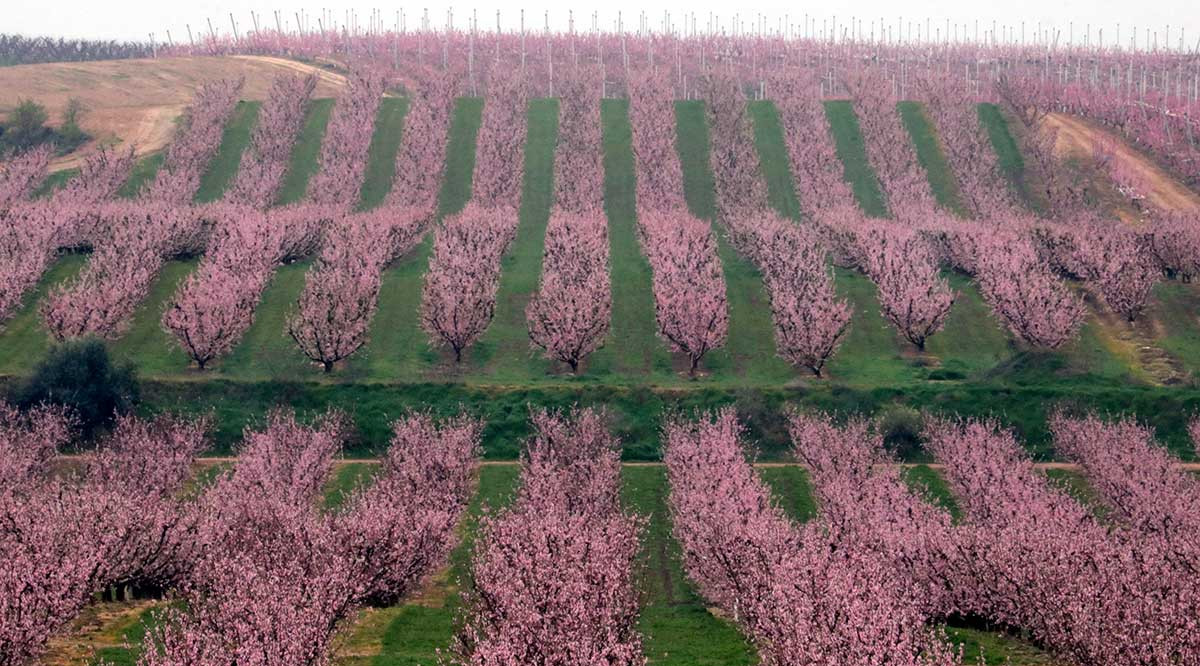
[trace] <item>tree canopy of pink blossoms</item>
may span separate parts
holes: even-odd
[[[665,72],[646,71],[632,73],[630,79],[630,118],[636,169],[639,237],[642,249],[651,267],[658,334],[668,342],[672,350],[688,355],[690,374],[694,376],[704,355],[709,351],[724,345],[728,332],[728,310],[723,270],[717,251],[717,240],[710,224],[694,217],[688,212],[683,195],[682,168],[675,145],[675,119],[671,85]]]
[[[555,202],[545,234],[542,268],[538,290],[525,309],[531,343],[545,351],[547,357],[565,363],[576,373],[583,359],[601,346],[608,333],[611,314],[611,295],[609,275],[609,242],[603,204],[603,151],[600,120],[600,71],[581,66],[569,71],[559,88],[560,100],[558,143],[555,160]]]
[[[1076,419],[1059,412],[1051,417],[1050,424],[1056,452],[1080,464],[1090,486],[1114,512],[1111,516],[1130,529],[1141,534],[1186,575],[1195,576],[1200,570],[1200,487],[1192,475],[1178,468],[1178,461],[1156,442],[1152,430],[1128,418],[1112,421],[1103,420],[1093,414]]]
[[[318,80],[316,73],[304,76],[286,74],[276,77],[258,114],[258,118],[250,139],[250,144],[242,154],[237,173],[224,199],[228,202],[263,209],[273,204],[288,167],[292,151],[301,130],[309,102]]]
[[[869,162],[875,173],[892,217],[903,223],[911,225],[919,224],[928,213],[936,209],[936,203],[924,168],[919,162],[915,147],[902,121],[893,92],[893,84],[876,69],[861,67],[848,73],[847,85],[851,92]]]
[[[341,212],[334,208],[303,204],[263,212],[247,206],[219,203],[206,206],[207,214],[215,220],[207,252],[199,266],[183,283],[163,314],[162,323],[201,371],[210,362],[232,350],[252,324],[255,309],[275,269],[281,262],[308,255],[313,251],[324,230],[340,218]]]
[[[449,347],[457,364],[464,350],[478,340],[492,320],[503,257],[516,235],[522,185],[527,93],[522,71],[505,68],[498,63],[494,66],[478,135],[471,202],[460,212],[445,219],[437,230],[422,293],[421,322],[433,345]]]
[[[996,316],[1018,338],[1036,347],[1055,349],[1077,337],[1086,315],[1086,309],[1081,298],[1070,290],[1039,256],[1031,241],[1017,233],[996,227],[985,230],[975,238],[976,278],[984,298]]]
[[[377,113],[388,80],[381,71],[365,67],[352,70],[347,87],[336,103],[323,138],[318,169],[308,186],[307,200],[318,205],[337,207],[348,210],[358,203],[367,164],[369,150]]]
[[[45,177],[52,151],[50,145],[44,145],[29,150],[0,163],[0,211],[28,197]]]
[[[424,279],[420,316],[422,325],[434,346],[445,346],[451,349],[456,363],[461,361],[462,352],[482,335],[494,316],[496,293],[499,285],[500,261],[515,235],[515,210],[491,208],[472,202],[462,211],[445,219],[437,230],[428,269]]]
[[[571,664],[640,665],[646,663],[637,626],[639,601],[634,579],[643,520],[622,512],[620,505],[620,444],[606,429],[603,413],[584,408],[566,413],[534,412],[535,432],[521,458],[521,486],[511,507],[481,519],[468,591],[466,619],[456,638],[450,664],[544,666]]]
[[[928,70],[916,80],[924,111],[930,115],[936,129],[942,151],[955,176],[958,198],[968,215],[976,219],[984,219],[1020,207],[1014,191],[1000,168],[998,158],[978,111],[978,95],[971,90],[971,83],[941,70]]]
[[[1000,430],[992,423],[935,421],[927,426],[926,445],[945,466],[945,476],[969,522],[978,528],[962,546],[964,553],[959,600],[962,612],[1024,630],[1038,642],[1072,663],[1125,665],[1190,663],[1200,655],[1200,636],[1193,630],[1198,602],[1194,582],[1171,561],[1165,544],[1141,533],[1109,526],[1038,471],[1010,432]]]
[[[881,313],[905,338],[919,349],[924,350],[927,339],[942,328],[956,298],[955,294],[941,276],[937,257],[924,238],[915,231],[884,221],[866,221],[857,234],[858,251],[862,253],[862,267],[876,285]]]
[[[144,666],[171,665],[207,666],[249,663],[280,666],[328,664],[334,632],[363,603],[394,603],[411,592],[447,555],[454,542],[456,527],[469,495],[481,427],[478,422],[460,418],[437,424],[427,415],[416,414],[395,423],[392,443],[376,482],[355,491],[338,511],[321,513],[316,504],[345,434],[343,418],[330,413],[311,426],[300,425],[290,413],[275,413],[264,431],[248,433],[236,468],[222,476],[198,503],[197,551],[180,591],[188,607],[171,611],[153,634],[155,649],[146,650],[139,663]]]
[[[445,164],[449,133],[455,101],[460,85],[458,73],[450,69],[421,68],[409,84],[410,106],[405,116],[405,128],[396,161],[394,182],[386,201],[387,206],[413,207],[432,215],[436,210]]]
[[[101,231],[93,252],[84,268],[73,281],[52,289],[39,308],[45,326],[58,341],[92,334],[104,338],[115,338],[122,332],[136,308],[143,300],[164,262],[170,257],[197,253],[205,247],[208,225],[204,213],[185,207],[178,207],[165,203],[138,201],[104,204],[97,217]]]
[[[766,90],[778,113],[798,197],[804,212],[818,221],[824,221],[826,211],[845,206],[855,206],[853,193],[844,177],[844,167],[836,152],[832,131],[822,102],[820,84],[816,72],[799,68],[773,69],[766,84]]]
[[[149,423],[130,418],[120,419],[114,432],[76,473],[58,474],[49,471],[49,460],[69,436],[70,421],[61,411],[43,409],[24,414],[0,406],[0,470],[5,482],[0,488],[0,519],[6,527],[0,533],[0,665],[21,666],[29,664],[42,652],[48,639],[67,625],[97,593],[113,585],[161,585],[173,581],[182,567],[182,546],[187,543],[188,519],[177,498],[182,484],[189,475],[192,458],[205,447],[204,424],[162,419]]]
[[[755,644],[764,663],[794,666],[817,663],[854,664],[957,664],[962,659],[928,627],[918,588],[893,562],[894,553],[881,554],[839,534],[821,521],[792,525],[743,455],[742,428],[731,408],[701,416],[697,421],[671,420],[664,426],[665,458],[670,484],[669,502],[674,534],[682,549],[684,569],[706,597],[730,616]]]

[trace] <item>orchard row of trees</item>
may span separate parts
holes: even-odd
[[[988,421],[938,421],[929,425],[925,438],[944,470],[964,518],[958,522],[941,506],[911,489],[883,449],[881,436],[864,420],[839,424],[824,416],[794,412],[788,421],[796,458],[809,468],[820,510],[817,517],[799,525],[789,520],[744,457],[742,428],[730,409],[692,421],[676,420],[665,427],[673,531],[682,546],[685,570],[708,599],[732,616],[770,664],[805,664],[833,660],[841,664],[956,664],[964,659],[930,623],[949,617],[972,617],[1027,632],[1037,642],[1072,664],[1178,664],[1198,659],[1200,646],[1189,627],[1196,614],[1195,545],[1190,524],[1197,486],[1138,424],[1058,415],[1054,421],[1055,442],[1080,462],[1112,514],[1103,520],[1037,471],[1011,433]]]
[[[1053,152],[1054,134],[1029,128],[1015,133],[1045,189],[1043,209],[1028,209],[1012,191],[974,104],[964,101],[961,81],[947,74],[915,77],[953,173],[955,200],[939,204],[893,99],[877,71],[864,67],[847,73],[866,150],[880,189],[885,219],[867,216],[844,177],[817,78],[803,68],[777,69],[771,79],[790,165],[803,210],[798,220],[784,219],[771,208],[743,87],[730,68],[715,67],[694,85],[706,101],[717,209],[716,221],[699,220],[688,212],[675,136],[671,73],[645,68],[630,77],[630,110],[637,181],[639,239],[652,269],[657,328],[672,350],[687,356],[693,374],[708,351],[723,346],[728,334],[728,309],[714,223],[760,271],[770,301],[779,355],[819,376],[849,330],[851,306],[837,297],[830,263],[861,271],[875,283],[882,313],[918,351],[941,329],[956,297],[940,274],[947,267],[974,277],[997,319],[1025,344],[1053,349],[1074,339],[1088,310],[1068,281],[1079,282],[1115,312],[1132,322],[1142,314],[1153,286],[1163,275],[1188,280],[1197,272],[1200,232],[1190,214],[1151,209],[1152,223],[1140,230],[1115,223],[1064,170]],[[454,101],[462,89],[464,72],[426,68],[402,82],[412,102],[392,188],[382,208],[355,214],[381,91],[396,79],[376,68],[356,73],[336,106],[322,146],[319,168],[303,202],[273,208],[314,86],[314,78],[284,76],[275,82],[227,197],[216,204],[189,206],[238,96],[240,81],[219,81],[202,87],[156,177],[132,202],[108,203],[129,168],[133,155],[102,151],[88,160],[80,174],[46,199],[25,200],[45,168],[45,154],[25,154],[0,171],[2,208],[0,316],[10,314],[62,248],[91,248],[92,254],[79,276],[51,291],[39,308],[54,337],[119,336],[167,259],[205,255],[164,313],[163,324],[201,369],[233,348],[251,324],[258,300],[278,264],[317,255],[287,330],[304,354],[327,371],[365,345],[386,266],[415,247],[435,221]],[[555,163],[555,201],[546,231],[540,285],[526,310],[531,343],[575,371],[606,339],[612,308],[598,104],[604,73],[585,63],[560,74],[560,128]],[[515,237],[521,200],[528,74],[511,67],[491,78],[477,145],[472,202],[438,223],[422,294],[420,320],[433,345],[448,347],[456,360],[483,335],[493,318],[502,258]],[[1094,157],[1098,167],[1116,169],[1103,149]]]
[[[187,603],[166,611],[147,641],[142,666],[252,663],[277,664],[328,664],[330,643],[338,627],[358,608],[372,604],[393,604],[411,593],[447,557],[472,488],[481,424],[463,416],[438,423],[423,413],[396,421],[391,444],[372,483],[350,492],[336,510],[319,510],[322,492],[347,433],[344,416],[331,413],[306,426],[284,411],[272,414],[262,430],[248,430],[236,465],[199,491],[189,489],[195,456],[207,447],[207,422],[162,418],[149,422],[125,416],[76,472],[62,472],[52,460],[71,433],[71,419],[61,411],[42,409],[24,413],[0,406],[0,514],[6,526],[0,538],[0,665],[17,666],[32,663],[45,647],[99,592],[131,588],[168,593]]]

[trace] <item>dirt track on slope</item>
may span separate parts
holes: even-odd
[[[101,145],[132,145],[140,156],[161,149],[171,138],[178,115],[190,101],[198,85],[207,80],[245,76],[242,99],[263,100],[275,76],[289,71],[302,74],[317,72],[319,79],[315,97],[336,96],[345,83],[343,75],[306,64],[281,58],[257,56],[140,59],[25,65],[0,68],[0,116],[4,116],[23,99],[32,99],[44,105],[50,117],[49,124],[57,125],[70,99],[79,98],[86,110],[80,120],[81,127],[94,137],[93,141],[71,154],[53,160],[50,169],[54,171],[76,167]]]
[[[1113,133],[1079,117],[1058,113],[1051,113],[1042,121],[1048,126],[1058,130],[1056,149],[1060,154],[1090,154],[1099,139],[1107,138],[1114,151],[1113,158],[1131,170],[1150,188],[1146,195],[1152,204],[1167,210],[1200,210],[1200,195],[1186,187],[1149,159]]]

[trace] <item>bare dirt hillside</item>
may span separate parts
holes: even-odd
[[[207,80],[245,76],[242,98],[252,100],[264,99],[274,76],[288,71],[299,73],[317,72],[320,79],[315,95],[321,97],[335,96],[346,80],[339,74],[303,63],[282,58],[251,56],[142,59],[25,65],[0,68],[0,115],[6,115],[21,99],[33,99],[46,106],[52,124],[57,124],[69,99],[78,98],[86,108],[80,124],[95,140],[74,153],[54,160],[51,170],[72,168],[100,145],[112,144],[133,145],[140,155],[161,149],[171,137],[175,119],[190,100],[197,86]]]
[[[1060,113],[1051,113],[1042,122],[1058,130],[1056,149],[1062,153],[1090,153],[1098,140],[1108,139],[1114,151],[1113,159],[1117,160],[1139,175],[1140,180],[1151,187],[1146,195],[1152,204],[1166,210],[1200,210],[1200,195],[1189,189],[1145,156],[1109,131],[1079,117]]]

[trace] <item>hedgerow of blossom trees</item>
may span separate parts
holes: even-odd
[[[844,177],[844,168],[837,154],[830,125],[823,105],[819,81],[815,72],[798,68],[774,70],[765,87],[778,113],[797,195],[806,214],[819,222],[824,222],[827,212],[842,207],[855,206],[853,194]]]
[[[451,664],[547,666],[554,664],[589,664],[638,665],[646,663],[637,626],[639,601],[634,579],[643,521],[622,511],[620,504],[620,444],[606,429],[603,411],[576,409],[564,414],[537,411],[532,416],[535,432],[521,458],[521,486],[511,507],[481,520],[466,598],[466,619],[454,642]]]
[[[85,267],[73,281],[53,288],[39,307],[42,318],[48,330],[58,340],[90,335],[112,338],[120,334],[138,304],[142,301],[166,258],[196,254],[204,248],[207,236],[204,215],[188,208],[175,207],[165,203],[130,202],[105,204],[98,217],[105,229]]]
[[[456,71],[427,68],[416,73],[409,85],[410,105],[405,117],[405,129],[396,159],[394,180],[385,205],[412,207],[431,216],[436,211],[442,176],[444,172],[450,127],[456,96],[459,90],[459,77]]]
[[[706,598],[731,616],[754,643],[765,663],[796,666],[815,663],[862,664],[957,664],[962,660],[925,625],[927,617],[917,586],[892,563],[893,553],[882,555],[831,530],[822,520],[792,525],[744,457],[741,440],[742,428],[731,408],[692,421],[672,420],[665,426],[665,458],[670,484],[669,502],[674,534],[682,549],[684,568]]]
[[[464,210],[445,219],[437,230],[422,293],[421,322],[433,345],[450,347],[456,362],[461,361],[462,352],[482,335],[493,318],[502,258],[516,235],[521,192],[521,181],[526,121],[526,87],[522,72],[504,69],[497,63],[491,83],[478,136],[471,201]]]
[[[945,466],[945,475],[968,521],[978,528],[962,546],[970,555],[964,559],[961,611],[1027,631],[1033,639],[1076,664],[1186,664],[1200,657],[1200,640],[1191,628],[1197,613],[1195,587],[1171,561],[1164,547],[1143,533],[1111,528],[1037,471],[1011,433],[999,430],[994,423],[937,421],[927,426],[926,445]]]
[[[1080,464],[1090,486],[1113,512],[1110,516],[1123,526],[1145,536],[1147,548],[1151,544],[1185,575],[1193,576],[1200,571],[1200,512],[1200,489],[1192,476],[1178,467],[1178,460],[1155,442],[1152,430],[1128,418],[1107,422],[1094,415],[1076,418],[1060,413],[1051,416],[1050,425],[1054,438],[1055,451]]]
[[[601,346],[608,332],[611,313],[611,295],[609,279],[609,244],[603,206],[603,151],[600,122],[600,72],[581,66],[568,74],[558,89],[561,108],[555,163],[555,202],[545,233],[542,269],[538,290],[525,309],[531,342],[544,350],[547,357],[565,363],[576,373],[583,359]]]
[[[293,75],[281,75],[275,79],[259,112],[249,145],[242,155],[236,176],[225,197],[228,202],[263,209],[274,203],[290,161],[292,151],[301,130],[308,104],[317,83],[316,73],[304,77]]]
[[[848,331],[851,315],[849,303],[837,300],[824,248],[809,227],[803,229],[770,210],[758,156],[754,148],[752,128],[744,97],[731,76],[714,73],[705,81],[707,108],[712,140],[711,162],[715,180],[717,204],[733,244],[759,268],[769,295],[775,330],[776,346],[780,355],[794,365],[809,368],[817,377]]]
[[[724,345],[728,331],[728,310],[723,271],[717,252],[717,242],[710,225],[689,214],[683,195],[682,169],[674,141],[674,109],[670,86],[664,73],[647,70],[632,74],[630,81],[630,118],[636,168],[639,240],[651,268],[658,334],[668,342],[672,350],[688,355],[690,374],[694,376],[703,357],[708,351]]]
[[[849,74],[847,84],[852,93],[858,120],[869,161],[874,171],[892,217],[906,224],[919,224],[925,216],[937,206],[924,168],[919,162],[915,148],[904,126],[896,104],[892,84],[875,70],[863,68]]]
[[[941,70],[932,70],[924,73],[917,81],[924,109],[931,116],[945,157],[954,174],[959,203],[964,207],[967,214],[976,219],[986,218],[998,212],[1018,208],[1019,204],[999,165],[999,161],[985,127],[980,119],[977,103],[978,96],[971,91],[968,83]]]
[[[99,591],[114,585],[158,586],[173,582],[186,567],[185,556],[192,523],[178,498],[181,485],[188,477],[193,457],[206,446],[204,423],[164,419],[148,423],[129,418],[119,420],[112,434],[77,474],[53,474],[48,465],[56,449],[65,443],[70,433],[70,418],[58,410],[42,408],[25,414],[0,406],[0,470],[5,482],[0,488],[0,518],[6,527],[0,534],[0,665],[23,666],[41,654],[48,639],[70,622]]]
[[[335,105],[323,139],[318,169],[308,186],[306,199],[315,204],[349,209],[358,202],[365,173],[375,118],[388,80],[383,73],[366,68],[359,68],[352,71],[347,87]]]
[[[188,607],[167,612],[165,623],[153,632],[153,645],[138,662],[144,666],[250,663],[306,665],[327,664],[333,633],[352,611],[364,603],[394,603],[409,593],[448,555],[469,492],[481,428],[478,422],[458,417],[437,425],[430,416],[417,414],[395,423],[392,443],[376,481],[351,493],[339,510],[321,513],[316,504],[344,435],[344,420],[331,413],[310,427],[298,424],[291,414],[275,413],[264,431],[249,433],[235,470],[222,476],[198,503],[197,549],[180,590]]]

